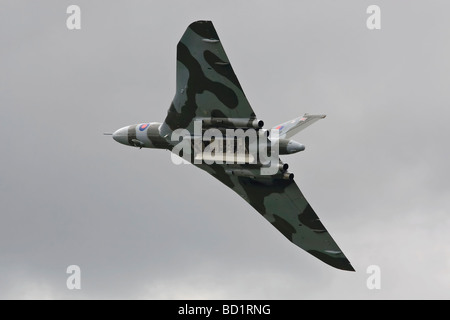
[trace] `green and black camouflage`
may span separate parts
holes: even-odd
[[[154,123],[130,126],[127,131],[123,128],[117,131],[114,138],[121,143],[142,147],[160,148],[172,150],[175,142],[171,140],[171,133],[177,129],[186,129],[193,137],[194,133],[194,121],[201,120],[221,130],[238,123],[250,128],[257,118],[246,97],[230,63],[215,29],[211,21],[196,21],[188,27],[177,46],[176,93],[165,120],[162,124]],[[207,172],[233,190],[254,208],[290,241],[324,262],[338,269],[354,271],[350,263],[326,229],[292,178],[285,179],[282,160],[278,159],[280,168],[276,175],[266,176],[260,174],[260,165],[244,164],[194,164],[199,168]],[[275,127],[282,138],[289,138],[325,115],[306,115]],[[233,174],[244,170],[246,174]],[[191,154],[195,154],[194,147]]]
[[[172,131],[178,128],[185,128],[192,132],[194,118],[241,118],[253,120],[256,116],[249,103],[235,74],[221,43],[216,31],[211,21],[196,21],[189,26],[177,46],[177,72],[176,93],[162,128],[166,126]],[[221,165],[217,164],[209,165],[196,165],[206,171],[232,189],[243,198],[287,238],[292,242],[326,263],[340,269],[353,271],[352,266],[328,232],[293,180],[276,178],[272,179],[235,176],[225,173],[226,164]]]

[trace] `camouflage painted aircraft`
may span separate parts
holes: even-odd
[[[177,46],[176,83],[176,93],[163,124],[155,122],[131,125],[119,129],[111,135],[115,141],[127,145],[142,148],[158,148],[172,151],[179,141],[172,141],[171,136],[176,129],[186,129],[189,134],[194,135],[194,121],[202,121],[203,129],[216,128],[222,131],[232,128],[263,130],[264,123],[257,118],[247,99],[226,55],[216,31],[211,21],[196,21],[188,27]],[[261,164],[238,163],[230,164],[218,164],[194,163],[195,151],[192,145],[192,156],[190,162],[211,175],[233,190],[254,208],[289,240],[293,243],[329,265],[342,270],[354,271],[353,267],[326,229],[295,183],[293,174],[286,171],[289,166],[278,158],[279,165],[276,174],[268,176],[260,174]],[[325,115],[306,115],[271,128],[279,132],[279,154],[291,154],[304,150],[304,146],[290,138]]]

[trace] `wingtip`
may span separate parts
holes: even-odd
[[[357,272],[356,271],[353,266],[349,263],[347,267],[341,269],[341,270],[353,272]]]
[[[338,255],[337,256],[315,250],[308,250],[308,254],[309,253],[325,263],[337,269],[348,271],[355,272],[355,270],[348,259],[343,254],[340,250]]]
[[[197,20],[195,21],[191,23],[190,23],[189,27],[197,26],[202,25],[208,24],[212,24],[212,21],[210,20]]]
[[[219,40],[219,38],[213,24],[211,20],[198,20],[191,23],[188,28],[200,36],[204,38],[209,39]]]
[[[356,271],[347,259],[347,263],[341,264],[342,263],[337,264],[333,264],[327,263],[331,266],[340,270],[352,272],[356,272]]]
[[[329,261],[327,261],[321,260],[323,261],[331,266],[340,270],[352,272],[356,272],[356,271],[348,260],[349,259],[344,258],[340,258],[339,261],[335,261],[334,263]]]
[[[320,114],[316,115],[307,113],[305,113],[303,117],[313,117],[320,118],[322,119],[326,117],[326,115],[324,114]]]

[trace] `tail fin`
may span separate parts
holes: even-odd
[[[290,138],[299,132],[317,121],[326,117],[326,115],[312,115],[306,114],[303,117],[299,117],[281,124],[276,126],[271,129],[275,130],[279,130],[279,139],[288,139]]]

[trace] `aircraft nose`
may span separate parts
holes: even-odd
[[[124,127],[115,131],[112,136],[114,140],[122,144],[124,144],[128,145],[128,127]]]

